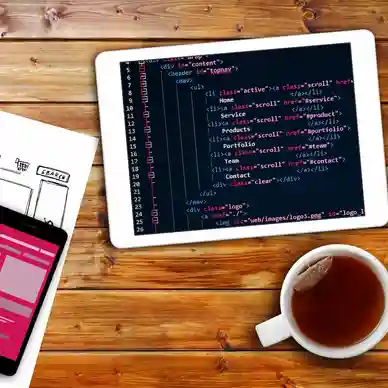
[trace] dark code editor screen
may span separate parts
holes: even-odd
[[[324,219],[363,216],[364,206],[350,43],[318,46],[152,60],[121,63],[122,88],[135,235],[140,235]]]

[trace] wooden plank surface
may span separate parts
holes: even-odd
[[[238,292],[234,291],[212,291],[208,290],[198,291],[147,291],[60,291],[57,295],[43,343],[43,350],[69,351],[80,350],[96,351],[109,350],[147,350],[156,349],[165,350],[169,349],[180,350],[217,350],[224,348],[229,351],[263,349],[255,333],[255,325],[279,314],[279,291],[271,290]],[[293,350],[301,348],[294,341],[290,340],[271,348]],[[388,337],[376,347],[380,349],[388,350]]]
[[[124,43],[126,42],[46,42],[42,41],[25,43],[26,42],[9,42],[1,41],[0,46],[0,82],[3,86],[0,91],[0,101],[40,101],[83,102],[96,101],[94,66],[94,58],[101,51],[114,49],[142,47],[147,44],[140,41]],[[147,45],[155,45],[151,42]]]
[[[107,215],[104,184],[103,169],[100,165],[99,167],[92,167],[87,185],[78,216],[76,227],[83,227],[107,226]]]
[[[206,0],[179,2],[174,0],[146,2],[141,0],[118,2],[111,0],[100,1],[92,0],[78,0],[70,3],[58,2],[47,2],[42,0],[27,4],[23,1],[7,1],[1,5],[8,10],[9,21],[3,22],[3,28],[6,33],[6,37],[17,38],[71,38],[75,39],[94,38],[140,38],[229,37],[243,34],[254,35],[266,35],[273,34],[274,30],[271,18],[277,17],[281,26],[278,34],[292,34],[306,32],[302,27],[302,14],[292,2],[280,2],[275,6],[268,0],[261,0],[257,2],[240,2],[234,1],[226,3],[221,0],[215,0],[210,3]],[[245,26],[241,31],[236,26],[240,24]]]
[[[2,86],[0,90],[0,102],[96,102],[96,96],[94,66],[94,59],[99,52],[118,49],[180,44],[184,42],[178,40],[174,41],[131,41],[127,42],[95,41],[60,42],[54,41],[36,41],[27,43],[21,42],[0,42],[0,82]],[[377,42],[377,48],[381,97],[382,101],[388,101],[388,42]]]
[[[291,352],[277,351],[275,352],[185,352],[71,353],[43,353],[39,359],[34,379],[31,388],[83,388],[87,387],[110,388],[194,388],[203,387],[226,388],[315,388],[340,387],[367,388],[385,388],[388,384],[388,354],[372,352],[360,358],[340,361],[320,359],[303,352]]]
[[[229,339],[230,346],[234,349],[257,349],[262,347],[254,334],[254,325],[278,314],[279,291],[253,291],[245,292],[223,291],[148,291],[60,291],[57,295],[44,340],[43,350],[115,350],[160,349],[220,349],[221,338],[225,332]],[[296,345],[292,343],[290,347],[295,349]]]
[[[202,37],[211,38],[245,36],[285,35],[312,32],[362,28],[371,29],[379,38],[387,38],[386,16],[388,9],[386,2],[377,0],[347,0],[339,2],[334,0],[276,1],[267,0],[245,1],[200,0],[179,2],[175,0],[167,0],[147,2],[143,0],[119,2],[112,0],[79,0],[68,2],[38,0],[33,2],[18,0],[2,1],[1,31],[5,38],[68,38],[72,39],[103,38],[194,38]],[[310,23],[305,23],[306,18]]]
[[[307,234],[287,236],[246,239],[241,240],[204,243],[124,250],[113,248],[109,243],[108,231],[104,229],[84,229],[76,228],[65,264],[60,287],[69,289],[82,288],[109,289],[198,289],[279,289],[286,273],[296,259],[310,250],[322,245],[337,243],[355,245],[367,250],[376,256],[388,267],[388,252],[386,246],[388,235],[388,229],[374,229]]]
[[[254,332],[254,325],[278,313],[279,288],[286,273],[296,259],[313,248],[330,243],[347,243],[367,249],[388,265],[387,237],[388,229],[377,229],[263,238],[118,251],[109,244],[101,152],[99,148],[90,176],[60,285],[31,388],[139,387],[144,388],[210,387],[221,388],[325,388],[331,386],[362,388],[373,386],[384,387],[388,385],[388,339],[383,340],[374,352],[353,360],[328,362],[303,352],[292,339],[263,352]],[[198,40],[282,35],[368,27],[380,40],[377,44],[381,97],[383,102],[388,102],[388,51],[387,2],[380,0],[280,0],[250,0],[180,2],[168,0],[146,2],[139,0],[118,2],[111,0],[35,1],[7,0],[0,5],[0,109],[73,130],[99,136],[95,85],[94,58],[100,51],[188,43]],[[382,105],[386,153],[388,156],[388,105]]]

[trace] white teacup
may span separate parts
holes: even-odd
[[[292,337],[303,347],[309,351],[323,357],[340,359],[353,357],[361,354],[373,348],[388,332],[388,272],[382,263],[375,257],[369,253],[359,248],[349,245],[335,244],[320,247],[309,252],[296,261],[287,274],[282,286],[280,297],[280,302],[281,314],[256,326],[256,332],[263,346],[267,347]],[[313,341],[303,334],[298,327],[294,318],[291,306],[291,302],[293,293],[293,286],[298,275],[315,263],[326,256],[347,256],[352,257],[363,262],[376,274],[381,284],[384,291],[385,301],[385,306],[384,311],[379,323],[367,337],[358,343],[345,347],[327,347]]]

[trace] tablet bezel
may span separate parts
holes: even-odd
[[[167,46],[103,52],[96,57],[96,75],[104,162],[110,236],[112,244],[119,248],[138,247],[256,237],[383,226],[388,220],[388,206],[385,161],[375,44],[375,38],[369,30],[350,31],[281,37],[252,39],[173,46]],[[123,107],[120,62],[214,54],[330,44],[335,43],[350,43],[351,47],[356,104],[365,210],[365,216],[308,221],[233,227],[194,231],[139,235],[134,234],[131,191],[130,187],[124,111]]]

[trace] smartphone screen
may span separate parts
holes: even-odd
[[[0,223],[0,356],[16,361],[20,353],[22,345],[39,303],[41,296],[50,274],[60,247],[54,244]]]

